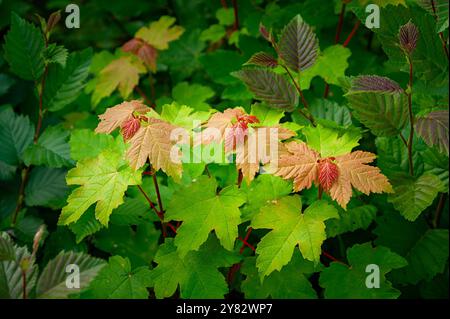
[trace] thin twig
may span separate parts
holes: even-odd
[[[408,144],[408,151],[409,171],[411,176],[414,176],[414,171],[412,153],[412,149],[414,133],[414,116],[412,110],[412,95],[413,73],[413,66],[411,58],[408,55],[409,69],[409,92],[407,93],[408,97],[408,107],[410,126],[410,130]]]
[[[345,41],[344,40],[343,47],[347,47],[349,43],[356,33],[356,32],[361,24],[361,22],[359,19],[355,24],[352,30]]]
[[[233,25],[234,30],[238,30],[239,28],[239,24],[238,9],[237,0],[232,0],[232,2],[234,13],[234,27]]]
[[[448,60],[449,58],[449,52],[447,48],[446,42],[444,37],[443,32],[439,32],[439,37],[441,41],[442,45],[442,46],[447,57]],[[431,0],[432,9],[433,11],[436,22],[437,22],[438,18],[437,14],[434,0]]]
[[[245,237],[243,241],[243,244],[240,249],[239,253],[242,254],[245,248],[246,244],[248,244],[248,242],[247,242],[250,235],[252,231],[252,227],[248,227],[250,228],[248,229]]]
[[[400,131],[400,135],[399,133],[401,139],[406,147],[408,147],[408,142],[407,141],[401,132]]]
[[[350,266],[346,263],[342,261],[339,260],[331,255],[325,251],[322,251],[322,254],[326,257],[330,259],[335,262],[342,264],[350,268]]]
[[[436,209],[436,213],[432,223],[433,228],[438,228],[440,223],[440,219],[447,199],[447,193],[442,193],[440,196],[437,208]]]
[[[22,295],[23,299],[27,299],[27,288],[26,271],[24,270],[21,271],[22,275]]]
[[[135,89],[138,94],[144,99],[145,103],[147,103],[150,107],[154,108],[155,105],[154,104],[148,97],[140,87],[136,86]]]
[[[340,36],[342,29],[345,13],[346,7],[346,3],[342,2],[341,9],[339,17],[338,25],[337,25],[335,37],[335,44],[339,43]]]

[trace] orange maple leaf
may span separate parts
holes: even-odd
[[[294,179],[294,191],[300,191],[303,189],[311,187],[313,183],[329,193],[332,199],[337,201],[341,207],[345,209],[352,195],[352,187],[362,192],[367,195],[372,192],[375,193],[392,192],[392,187],[388,180],[380,171],[378,167],[367,165],[373,161],[377,156],[373,153],[361,151],[357,151],[335,157],[321,158],[319,153],[309,148],[304,142],[293,141],[285,144],[285,150],[288,151],[280,155],[275,174],[286,179]]]

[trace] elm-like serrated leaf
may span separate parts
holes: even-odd
[[[376,90],[351,90],[346,94],[349,104],[353,111],[353,116],[370,129],[372,133],[378,136],[389,136],[398,135],[407,122],[408,116],[408,105],[407,96],[403,92],[393,91],[389,88],[389,92],[379,91],[377,85]]]
[[[14,244],[14,259],[10,260],[0,261],[0,299],[23,299],[23,290],[22,269],[20,265],[21,261],[27,259],[31,259],[31,255],[26,247],[19,247]],[[27,296],[29,296],[36,282],[38,271],[38,266],[34,264],[34,260],[30,260],[29,268],[26,272],[27,283],[26,292]]]
[[[175,179],[180,179],[182,172],[182,166],[178,150],[174,152],[176,141],[171,141],[171,135],[174,130],[181,129],[171,124],[159,119],[149,117],[147,125],[141,127],[129,141],[130,146],[127,151],[126,156],[132,168],[136,170],[142,167],[148,159],[155,170],[161,169],[168,175]]]
[[[9,236],[5,233],[1,232],[3,233],[0,233],[0,262],[6,261],[10,261],[15,259],[15,254],[14,247],[12,241]]]
[[[243,65],[253,65],[257,66],[273,68],[277,66],[278,64],[277,60],[274,57],[267,53],[263,52],[259,52],[252,55],[252,57]]]
[[[124,123],[132,118],[134,112],[140,114],[144,114],[150,111],[151,109],[138,100],[134,100],[130,101],[126,101],[112,107],[106,109],[105,113],[99,115],[100,122],[96,129],[96,133],[110,133],[117,128],[122,127]]]
[[[50,65],[49,67],[43,94],[43,106],[50,111],[57,111],[62,109],[67,105],[75,101],[84,87],[88,76],[92,57],[92,49],[85,49],[85,50],[71,53],[68,57],[64,67],[58,64]]]
[[[79,268],[80,289],[83,289],[87,287],[92,279],[97,275],[101,268],[105,266],[105,262],[101,259],[95,258],[83,253],[67,252],[60,252],[54,259],[50,260],[41,273],[36,286],[36,294],[37,298],[54,299],[68,298],[69,294],[74,293],[73,288],[68,287],[66,282],[68,273],[67,274],[67,265],[75,264]]]
[[[419,117],[415,125],[416,132],[422,137],[429,146],[437,146],[440,152],[449,155],[449,114],[448,110],[446,111],[435,111],[430,113],[424,117]]]
[[[222,246],[228,250],[233,250],[235,240],[238,236],[238,226],[241,222],[239,207],[245,202],[245,195],[238,190],[237,186],[230,186],[223,189],[217,195],[217,182],[213,179],[202,176],[186,187],[175,192],[168,206],[164,218],[168,221],[172,220],[183,221],[182,225],[178,228],[176,237],[174,242],[177,248],[178,254],[183,258],[190,250],[198,250],[201,245],[206,241],[210,232],[214,230]]]
[[[54,44],[55,43],[51,43],[44,49],[43,54],[46,64],[58,64],[64,68],[66,66],[67,58],[69,54],[67,49],[63,46]]]
[[[124,194],[129,185],[139,185],[141,182],[141,171],[135,171],[127,165],[126,161],[122,157],[123,155],[113,150],[105,150],[96,157],[82,160],[78,162],[76,167],[70,170],[66,178],[67,185],[80,185],[78,188],[74,189],[68,198],[68,203],[62,210],[59,220],[59,224],[66,225],[77,221],[92,204],[96,203],[95,218],[100,221],[103,225],[108,226],[109,217],[114,209],[123,203]]]
[[[155,257],[154,261],[158,264],[151,272],[151,276],[156,297],[159,298],[169,297],[173,295],[179,285],[180,289],[180,297],[184,299],[192,298],[201,299],[223,298],[229,291],[224,275],[217,269],[220,267],[228,267],[238,262],[240,258],[237,254],[227,251],[222,248],[214,237],[210,236],[210,239],[201,247],[199,251],[191,251],[185,257],[181,257],[178,250],[175,245],[173,239],[167,238],[164,244],[161,245]]]
[[[329,267],[325,268],[320,275],[319,284],[325,289],[324,296],[328,299],[346,298],[355,299],[383,299],[387,298],[394,299],[400,297],[400,291],[392,287],[392,285],[386,278],[386,274],[395,269],[401,268],[407,266],[407,261],[401,256],[382,246],[372,247],[370,242],[363,244],[357,244],[347,250],[347,257],[350,267],[346,265],[336,262],[332,262]],[[379,277],[380,288],[367,288],[366,281],[371,272],[366,272],[367,265],[375,265],[379,267]]]
[[[316,60],[318,52],[318,41],[310,26],[306,24],[300,15],[296,15],[285,27],[283,30],[278,44],[280,56],[289,68],[298,72],[303,71],[313,65]]]
[[[12,71],[20,77],[26,80],[31,80],[38,81],[44,71],[44,60],[43,56],[44,44],[44,38],[39,29],[31,23],[21,18],[15,13],[11,11],[11,27],[5,38],[5,43],[3,47],[5,54],[5,58],[8,62]]]
[[[143,40],[152,46],[159,50],[164,50],[168,49],[168,44],[173,41],[179,38],[183,34],[184,30],[181,26],[173,25],[176,19],[172,17],[166,16],[162,16],[159,20],[153,22],[147,27],[142,27],[136,32],[135,37]]]
[[[56,209],[64,206],[67,196],[70,192],[69,188],[66,184],[66,179],[67,170],[42,166],[32,168],[25,190],[25,203],[29,206],[42,206]]]
[[[400,47],[404,50],[406,54],[410,55],[416,48],[420,33],[417,27],[411,21],[407,21],[409,22],[402,26],[401,25],[399,32],[399,39]]]
[[[445,190],[444,185],[438,177],[429,173],[425,173],[416,179],[406,175],[401,178],[396,179],[393,183],[394,193],[388,197],[388,201],[392,203],[395,209],[400,212],[401,215],[410,221],[415,221],[425,209],[432,204],[438,193]]]
[[[307,278],[316,270],[313,263],[302,258],[299,251],[295,251],[291,261],[279,271],[274,271],[261,283],[256,267],[256,257],[250,257],[245,259],[240,271],[247,277],[242,281],[241,288],[247,299],[262,299],[271,297],[275,299],[317,299],[317,294]]]
[[[298,96],[293,85],[289,82],[281,75],[266,69],[244,69],[231,74],[244,82],[250,91],[254,94],[255,98],[261,100],[271,107],[287,111],[293,111],[296,107],[298,103]]]
[[[261,208],[260,212],[252,219],[251,226],[255,229],[273,229],[269,233],[264,236],[259,243],[256,250],[257,258],[257,266],[261,279],[269,275],[276,270],[281,270],[291,259],[297,244],[304,259],[312,261],[316,264],[319,263],[321,252],[321,245],[326,238],[325,227],[324,223],[327,219],[339,217],[336,209],[324,201],[316,201],[302,213],[301,209],[301,200],[298,195],[294,195],[275,200],[270,204]]]
[[[426,10],[435,18],[437,23],[436,28],[436,33],[443,32],[449,27],[449,2],[446,0],[417,0],[418,4]]]
[[[356,77],[352,80],[351,87],[351,91],[377,92],[384,93],[393,93],[397,92],[399,93],[403,92],[403,90],[398,83],[394,81],[389,78],[375,75],[362,75]]]
[[[92,101],[93,105],[97,105],[101,99],[110,95],[117,89],[118,89],[121,96],[125,99],[130,95],[136,85],[138,85],[140,74],[146,73],[146,69],[142,62],[137,57],[129,55],[121,57],[118,59],[114,60],[101,71],[95,85],[95,89],[92,96]]]
[[[23,155],[23,158],[26,165],[44,165],[52,168],[71,167],[74,163],[70,156],[70,147],[68,143],[69,131],[65,130],[59,126],[54,126],[52,127],[47,127],[39,138],[37,142],[26,149]]]
[[[8,171],[5,172],[5,179],[14,173],[21,160],[24,151],[33,141],[34,127],[28,117],[15,114],[10,106],[4,106],[0,108],[0,143],[1,147],[0,156],[0,164],[4,167],[9,167]]]
[[[69,224],[68,227],[75,235],[76,243],[79,244],[86,237],[96,233],[104,227],[95,217],[95,207],[91,205],[87,210],[77,221]]]
[[[105,299],[147,299],[149,294],[147,288],[151,286],[151,274],[148,267],[144,267],[132,268],[130,262],[127,258],[123,258],[119,256],[114,256],[109,258],[108,264],[104,266],[90,283],[88,290],[88,295],[94,298]]]

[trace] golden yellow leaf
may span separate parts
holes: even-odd
[[[155,48],[159,50],[164,50],[168,49],[168,43],[179,38],[183,33],[185,29],[180,26],[172,26],[175,22],[175,18],[167,16],[162,16],[159,20],[151,23],[149,27],[143,27],[136,32],[135,38],[139,38],[143,40]]]

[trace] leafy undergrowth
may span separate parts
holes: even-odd
[[[367,28],[366,1],[315,0],[295,1],[133,1],[85,1],[80,7],[82,17],[80,29],[66,29],[64,8],[51,1],[43,8],[15,1],[2,1],[0,27],[4,35],[0,74],[0,298],[448,298],[448,167],[449,145],[448,108],[448,1],[375,1],[380,5],[379,28]]]

